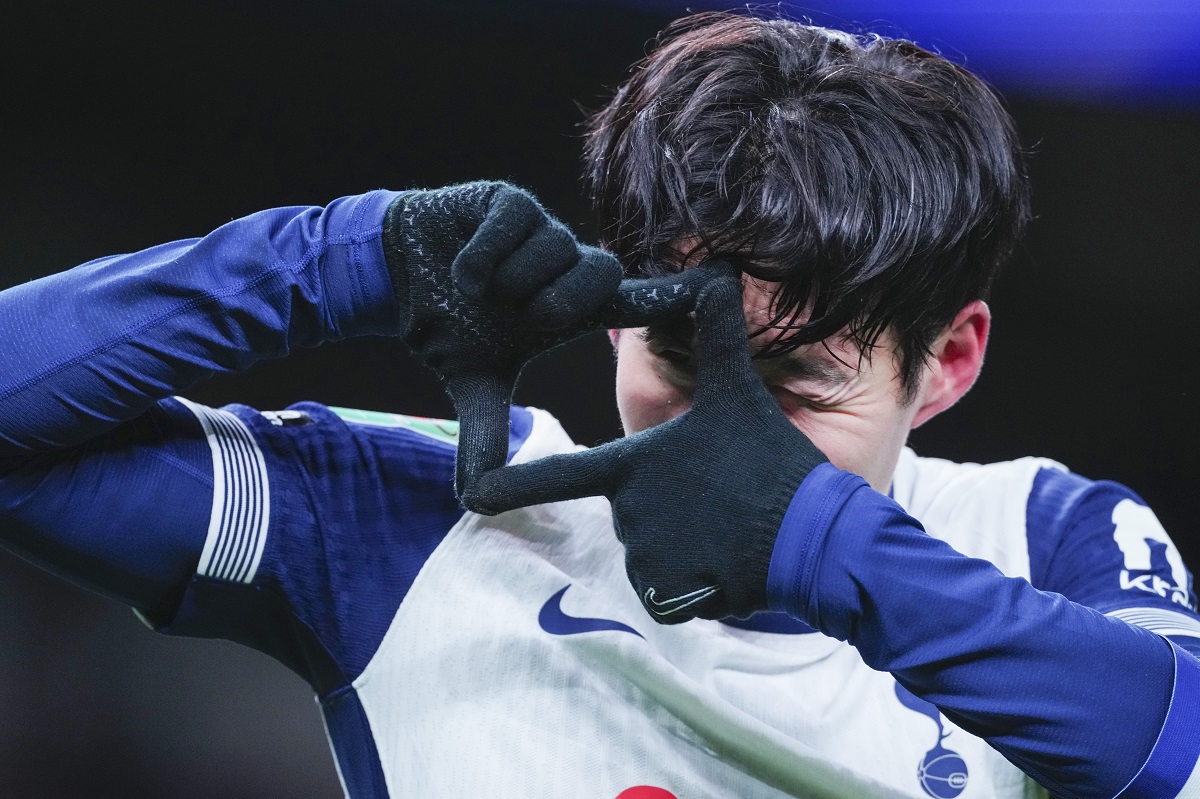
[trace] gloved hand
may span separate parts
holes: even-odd
[[[454,403],[461,423],[455,487],[461,499],[474,475],[504,464],[508,445],[509,405],[520,370],[532,357],[594,328],[641,326],[658,317],[692,309],[696,288],[712,275],[695,269],[661,279],[622,282],[622,268],[615,258],[597,248],[579,244],[567,228],[548,214],[526,191],[502,182],[475,182],[433,190],[407,192],[396,199],[386,213],[383,235],[385,256],[400,312],[401,336],[414,352],[441,377]]]
[[[696,388],[691,408],[677,418],[624,439],[579,453],[558,455],[482,474],[467,504],[477,512],[491,514],[522,506],[603,494],[611,500],[617,536],[625,546],[627,574],[650,616],[660,623],[678,623],[694,618],[745,617],[767,608],[766,583],[773,547],[791,499],[807,475],[826,459],[807,437],[789,422],[754,369],[748,349],[739,278],[726,273],[701,288],[695,305],[698,332]]]

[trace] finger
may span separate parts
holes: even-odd
[[[474,476],[501,466],[506,462],[509,442],[509,417],[512,394],[515,382],[496,375],[476,375],[452,378],[446,387],[456,408],[460,424],[455,483],[456,493],[461,497],[465,488]]]
[[[557,330],[571,326],[592,316],[603,306],[610,301],[622,282],[623,270],[614,256],[594,247],[579,247],[579,258],[573,267],[555,281],[537,293],[526,309],[525,315],[533,325],[544,330]]]
[[[465,506],[477,513],[492,515],[516,508],[593,496],[611,496],[619,481],[625,441],[616,441],[599,447],[575,453],[553,455],[527,463],[507,466],[481,474],[468,487],[462,499]]]
[[[748,335],[742,300],[741,280],[725,276],[715,280],[703,288],[697,300],[695,320],[697,331],[696,366],[697,372],[693,405],[699,406],[718,396],[727,396],[732,392],[741,392],[749,385],[748,380],[760,381],[754,370],[748,344]]]
[[[521,246],[548,216],[532,197],[516,187],[503,184],[493,194],[484,218],[451,265],[451,273],[458,289],[470,298],[479,301],[485,297],[496,267]]]
[[[560,224],[541,225],[510,255],[495,267],[488,291],[491,295],[513,302],[524,302],[537,292],[568,272],[578,260],[578,245],[571,233]]]
[[[598,313],[599,323],[608,328],[646,326],[664,317],[693,310],[700,289],[719,276],[737,274],[736,270],[725,261],[713,260],[671,275],[657,278],[624,280],[620,285],[616,297]]]

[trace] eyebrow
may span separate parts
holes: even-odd
[[[853,378],[846,370],[815,354],[797,349],[767,358],[755,358],[762,372],[777,377],[810,381],[836,387],[849,383]],[[651,324],[646,331],[644,339],[692,354],[695,331],[694,321],[688,317],[679,317],[666,322]]]
[[[846,370],[825,359],[808,352],[794,350],[770,358],[758,359],[762,371],[775,376],[810,381],[834,387],[840,387],[850,382],[854,378]]]

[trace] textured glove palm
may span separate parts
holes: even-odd
[[[694,617],[748,616],[767,607],[766,582],[773,547],[791,499],[806,476],[825,459],[809,439],[789,422],[753,368],[747,345],[739,279],[725,275],[701,289],[695,309],[698,333],[696,389],[691,409],[679,417],[629,437],[580,453],[560,455],[483,474],[470,506],[481,513],[495,513],[517,507],[596,495],[605,495],[612,501],[615,530],[625,547],[628,576],[649,614],[660,623],[679,623]]]
[[[520,370],[532,357],[592,329],[642,325],[649,319],[691,309],[695,291],[708,275],[687,273],[648,281],[623,280],[618,260],[597,248],[579,244],[567,228],[548,214],[527,192],[503,182],[475,182],[433,190],[404,192],[387,210],[383,234],[384,251],[400,313],[400,333],[406,343],[442,379],[457,409],[461,425],[455,484],[461,498],[473,476],[503,464],[507,453],[509,405]]]

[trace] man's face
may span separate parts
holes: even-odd
[[[894,338],[886,332],[870,358],[860,358],[858,348],[836,336],[821,343],[803,346],[788,354],[754,361],[764,381],[791,422],[806,434],[836,467],[862,475],[876,490],[887,492],[897,460],[917,414],[919,403],[904,403],[894,350]],[[672,419],[689,409],[694,383],[694,354],[691,341],[667,328],[623,329],[617,337],[617,402],[625,432],[629,435]],[[771,284],[745,278],[744,301],[748,330],[758,330],[770,320]],[[756,350],[771,340],[770,332],[751,339],[750,346]]]

